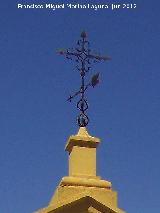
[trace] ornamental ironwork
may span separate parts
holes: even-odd
[[[65,56],[67,59],[71,60],[75,60],[76,64],[77,62],[76,69],[79,71],[81,79],[81,84],[79,90],[72,95],[71,94],[67,100],[71,102],[73,98],[79,95],[81,97],[80,98],[77,103],[77,107],[79,111],[80,111],[78,116],[77,117],[77,122],[80,127],[84,127],[88,125],[89,121],[89,117],[88,117],[86,112],[88,108],[88,102],[85,95],[86,90],[90,87],[95,87],[99,82],[99,73],[94,74],[91,78],[91,79],[87,84],[85,81],[86,74],[90,71],[92,63],[94,63],[102,61],[106,61],[112,59],[108,56],[102,56],[98,54],[93,54],[90,48],[90,44],[88,40],[87,41],[87,36],[85,31],[83,31],[80,36],[80,38],[77,42],[77,44],[76,48],[62,49],[58,51],[59,54]]]

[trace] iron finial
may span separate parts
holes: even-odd
[[[80,95],[80,98],[77,103],[77,108],[78,108],[80,112],[77,118],[77,122],[80,127],[84,127],[88,125],[89,121],[89,119],[86,113],[86,111],[88,108],[88,103],[86,98],[85,95],[86,90],[90,87],[95,87],[99,82],[99,73],[97,73],[92,76],[90,81],[86,84],[85,82],[85,78],[86,74],[90,71],[91,67],[91,64],[96,62],[110,60],[111,58],[107,56],[101,56],[97,54],[93,54],[91,53],[90,44],[86,38],[87,38],[86,32],[82,30],[80,37],[82,37],[78,40],[77,45],[77,47],[73,49],[62,49],[57,52],[61,55],[64,55],[66,58],[71,60],[75,59],[76,63],[77,63],[76,68],[79,71],[81,79],[81,84],[79,90],[72,95],[71,94],[67,100],[71,102],[73,98],[79,95]]]
[[[81,32],[81,37],[84,38],[88,37],[86,36],[86,32],[84,31]]]

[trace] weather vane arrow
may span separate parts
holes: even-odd
[[[76,68],[79,72],[80,73],[81,81],[80,89],[72,95],[71,94],[67,100],[71,102],[73,98],[79,95],[80,95],[80,99],[77,103],[77,108],[78,108],[80,112],[77,118],[77,122],[80,127],[84,127],[88,125],[89,121],[89,119],[86,113],[86,111],[88,108],[88,103],[86,98],[85,95],[86,90],[90,87],[95,87],[99,82],[99,73],[94,74],[91,78],[90,82],[86,84],[85,79],[86,73],[88,73],[91,68],[91,64],[97,62],[109,60],[112,59],[108,56],[101,56],[97,54],[93,54],[91,53],[90,44],[87,40],[86,37],[87,37],[85,32],[84,30],[81,34],[80,38],[77,43],[77,47],[74,49],[65,49],[57,50],[59,54],[64,56],[68,59],[72,60],[74,59],[75,60],[77,64]]]

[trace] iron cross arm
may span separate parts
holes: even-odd
[[[79,57],[80,55],[80,53],[72,52],[71,52],[68,50],[58,50],[58,52],[60,55],[71,56]]]
[[[78,51],[78,53],[76,52],[72,52],[68,50],[60,50],[57,52],[61,55],[65,55],[67,57],[73,57],[71,56],[76,57],[79,59],[85,60],[90,59],[101,61],[101,60],[105,61],[107,60],[111,60],[111,57],[107,56],[103,56],[91,54],[88,54],[85,52]],[[71,59],[73,58],[68,58]]]
[[[103,61],[110,60],[111,60],[111,57],[107,56],[102,56],[89,54],[88,57],[88,58],[93,59],[100,60],[98,61],[105,60]]]

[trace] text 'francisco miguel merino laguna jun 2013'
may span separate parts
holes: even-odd
[[[117,9],[125,8],[128,9],[134,9],[136,8],[136,4],[128,3],[130,4],[88,4],[73,4],[69,3],[65,4],[64,3],[62,4],[17,4],[18,9],[50,9],[54,10],[59,9],[91,9],[95,10],[102,9],[107,9],[111,8],[112,10]]]

